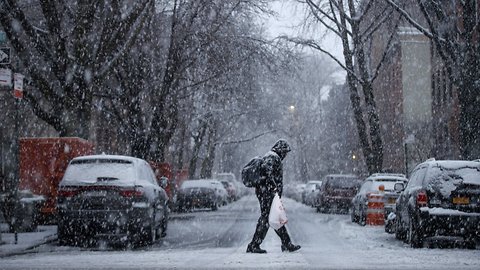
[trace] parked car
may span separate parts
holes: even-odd
[[[220,182],[222,183],[227,192],[228,197],[227,198],[229,202],[231,202],[237,200],[237,191],[235,186],[233,183],[226,180],[221,180]]]
[[[94,155],[75,158],[70,162],[59,186],[57,203],[58,211],[58,240],[60,244],[74,244],[79,240],[95,240],[99,238],[118,243],[153,243],[157,237],[164,236],[166,232],[168,219],[168,197],[164,189],[159,186],[150,165],[145,161],[134,157],[111,155]]]
[[[295,187],[295,195],[294,199],[299,202],[302,202],[302,199],[303,193],[306,187],[306,184],[302,184],[304,183],[300,184],[296,184]]]
[[[230,182],[234,185],[236,189],[237,199],[247,194],[249,189],[244,186],[244,184],[237,180],[236,176],[232,173],[230,172],[226,172],[224,173],[217,173],[214,175],[214,179],[219,180],[219,181],[226,180]]]
[[[322,183],[315,206],[318,212],[326,212],[331,211],[338,212],[336,211],[348,212],[351,205],[351,201],[359,189],[360,185],[362,184],[362,180],[355,175],[337,174],[332,174],[326,176]]]
[[[305,188],[306,184],[302,183],[303,184],[288,182],[283,188],[283,196],[288,197],[298,202],[302,202],[302,195]]]
[[[226,205],[228,202],[228,193],[221,182],[215,179],[208,179],[209,182],[215,187],[215,191],[220,200],[221,204],[222,205]]]
[[[212,211],[216,211],[223,203],[223,198],[219,194],[216,189],[217,188],[215,184],[212,184],[212,180],[200,179],[202,180],[185,180],[182,184],[178,192],[177,196],[177,200],[178,210],[183,211],[190,210],[196,208],[211,208]]]
[[[352,222],[357,222],[362,225],[366,225],[367,207],[370,195],[383,194],[384,198],[385,217],[387,217],[390,213],[394,212],[396,199],[397,199],[400,193],[394,190],[395,183],[401,183],[405,185],[409,180],[402,174],[381,173],[377,173],[371,175],[365,179],[359,191],[352,200],[351,217]],[[388,231],[393,230],[389,224],[386,229]]]
[[[415,167],[408,183],[398,199],[396,205],[396,224],[395,233],[397,238],[405,241],[413,247],[422,247],[425,240],[461,240],[468,248],[474,248],[480,235],[480,163],[476,161],[467,161],[449,160],[438,161],[434,159],[429,159]]]
[[[318,193],[320,192],[321,184],[322,186],[322,181],[318,180],[312,180],[308,181],[302,194],[303,202],[305,204],[312,207],[316,205],[317,203],[316,201],[318,197]]]

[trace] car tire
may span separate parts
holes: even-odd
[[[216,202],[214,202],[211,208],[212,211],[217,211],[218,210],[218,206]]]
[[[475,250],[476,248],[476,241],[474,240],[465,240],[465,243],[464,244],[466,249],[468,249]]]
[[[166,236],[166,234],[168,226],[168,209],[167,209],[164,214],[164,215],[160,224],[159,230],[157,230],[157,238],[162,238]]]
[[[72,236],[68,234],[65,227],[60,225],[58,226],[57,227],[57,231],[58,245],[63,246],[71,245],[72,243]]]
[[[408,237],[408,242],[412,248],[419,248],[423,247],[423,238],[422,233],[419,227],[414,220],[410,220],[409,225],[407,239]]]
[[[168,218],[164,218],[161,223],[159,230],[157,230],[157,238],[164,238],[167,234],[168,222]]]
[[[405,235],[405,231],[403,227],[403,224],[401,220],[399,215],[397,215],[397,219],[394,226],[395,234],[395,238],[399,240],[405,241],[406,236]]]
[[[355,208],[353,206],[351,209],[351,222],[354,223],[359,223],[359,217],[357,216],[355,212]]]
[[[362,226],[366,226],[366,217],[365,213],[361,213],[359,217],[359,224]]]
[[[154,223],[152,220],[152,223],[144,229],[144,242],[146,245],[150,245],[154,244],[157,238],[158,232],[158,228],[156,228]]]

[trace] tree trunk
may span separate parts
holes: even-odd
[[[361,99],[359,93],[357,80],[352,72],[355,70],[353,53],[350,49],[350,45],[346,29],[348,29],[345,16],[345,11],[343,8],[343,1],[339,0],[339,7],[341,8],[340,15],[340,20],[343,27],[341,32],[341,36],[343,48],[343,53],[345,60],[345,65],[349,71],[347,73],[347,83],[350,93],[350,99],[352,106],[360,143],[367,167],[369,173],[379,172],[376,158],[371,145],[370,145],[367,127],[364,118],[364,114],[361,103]]]
[[[460,117],[459,121],[460,135],[460,149],[464,159],[476,159],[480,158],[480,105],[479,107],[480,96],[480,31],[478,23],[478,5],[477,1],[465,1],[463,12],[463,24],[464,30],[462,33],[462,42],[464,42],[464,53],[456,52],[462,61],[460,65],[459,94]]]
[[[206,122],[203,122],[199,128],[198,134],[194,138],[194,146],[189,164],[189,178],[193,179],[196,175],[196,168],[200,150],[204,139],[207,127],[207,126]]]
[[[211,126],[209,132],[208,136],[207,153],[202,163],[202,165],[200,175],[201,178],[211,178],[212,176],[212,172],[215,158],[216,144],[215,144],[217,132],[216,131],[216,126]]]

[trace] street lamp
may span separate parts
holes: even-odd
[[[294,105],[290,105],[288,108],[288,110],[292,113],[296,112],[295,111],[295,106]]]

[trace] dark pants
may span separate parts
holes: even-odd
[[[269,191],[265,191],[260,188],[256,188],[256,195],[259,201],[260,205],[261,214],[258,220],[255,233],[252,240],[251,245],[259,246],[263,241],[268,231],[269,227],[268,220],[270,208],[275,194]],[[275,231],[280,238],[283,245],[289,245],[291,242],[289,235],[285,226],[282,226],[281,228]]]

